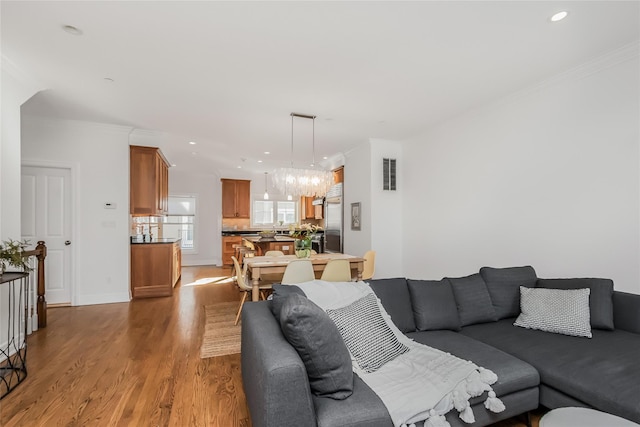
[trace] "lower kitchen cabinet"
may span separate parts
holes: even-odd
[[[138,298],[168,296],[172,295],[173,288],[181,276],[181,253],[180,240],[172,242],[159,242],[131,244],[131,292],[133,298]]]

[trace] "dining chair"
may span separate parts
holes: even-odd
[[[332,282],[347,282],[352,280],[350,264],[349,260],[343,259],[333,259],[328,261],[325,267],[321,276],[321,280]]]
[[[279,250],[269,250],[264,253],[264,256],[284,256],[284,252]]]
[[[370,250],[365,253],[363,257],[364,261],[363,266],[362,280],[367,280],[373,278],[375,270],[375,265],[376,251]]]
[[[315,280],[315,275],[311,261],[307,259],[297,259],[289,262],[286,267],[281,282],[283,284],[295,284]]]
[[[239,263],[235,256],[231,257],[235,267],[236,276],[236,282],[238,286],[243,293],[238,311],[236,316],[234,325],[237,325],[241,314],[242,308],[246,300],[248,294],[252,293],[252,286],[248,284],[247,273],[247,264],[245,264],[244,268],[241,268]],[[272,284],[262,284],[259,286],[260,292],[260,296],[264,301],[266,298],[264,291],[272,289]]]

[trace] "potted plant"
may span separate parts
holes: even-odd
[[[27,263],[27,259],[23,257],[23,253],[30,243],[26,240],[18,241],[11,239],[3,241],[0,245],[0,275],[6,271],[7,266],[13,266],[23,271],[27,271],[31,270]]]
[[[295,253],[298,258],[308,258],[311,254],[311,241],[313,237],[321,227],[311,224],[303,224],[299,227],[292,225],[290,227],[290,236],[296,239],[294,243],[295,249]]]

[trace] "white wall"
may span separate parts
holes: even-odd
[[[171,168],[169,172],[169,189],[170,195],[197,195],[195,232],[197,241],[194,253],[183,252],[182,262],[184,266],[201,265],[221,265],[222,250],[221,239],[221,186],[220,179],[217,175],[209,174],[195,174]]]
[[[23,162],[33,164],[57,165],[72,168],[74,192],[72,243],[74,264],[72,277],[74,290],[72,304],[80,305],[129,301],[129,264],[130,260],[129,235],[129,147],[128,138],[129,128],[83,122],[45,119],[25,116],[23,120],[22,147]],[[104,202],[116,203],[117,209],[104,209]]]
[[[344,192],[344,228],[345,232],[344,245],[344,252],[353,255],[363,255],[369,249],[376,250],[375,278],[404,277],[403,264],[403,198],[403,182],[400,175],[403,167],[402,146],[397,142],[372,138],[347,154],[344,172],[345,177]],[[383,191],[383,158],[393,158],[397,160],[398,175],[396,191]],[[351,230],[351,204],[355,202],[361,202],[361,231]]]
[[[472,274],[485,265],[499,267],[532,264],[540,277],[605,277],[613,279],[617,290],[640,293],[640,263],[639,68],[637,48],[615,52],[504,101],[448,121],[407,143],[404,154],[406,161],[404,212],[405,233],[404,265],[407,277],[431,279]]]
[[[402,175],[404,167],[403,150],[402,145],[394,141],[371,139],[371,187],[372,209],[371,217],[373,226],[372,241],[372,247],[376,252],[375,278],[396,277],[405,277],[403,262],[405,247],[405,232],[410,232],[410,229],[405,228],[403,212],[403,198],[407,193]],[[383,190],[383,158],[391,158],[396,159],[397,173],[397,191]]]
[[[372,249],[372,229],[374,229],[372,222],[371,173],[371,144],[367,141],[345,155],[343,194],[344,213],[343,222],[344,235],[343,242],[343,252],[349,254],[362,256],[368,250]],[[351,203],[361,202],[361,231],[351,230]]]

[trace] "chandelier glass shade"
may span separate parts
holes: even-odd
[[[328,171],[309,169],[285,168],[278,168],[272,174],[272,182],[274,186],[280,190],[283,194],[295,196],[315,196],[313,195],[323,196],[329,189],[333,183],[333,174]]]
[[[312,119],[315,126],[315,116],[291,113],[291,167],[277,169],[272,172],[272,183],[282,194],[286,194],[291,201],[291,196],[323,196],[329,189],[333,183],[333,174],[329,171],[318,169],[302,169],[293,167],[293,121],[294,117]],[[315,167],[315,129],[313,126],[312,147],[313,158],[311,166]]]

